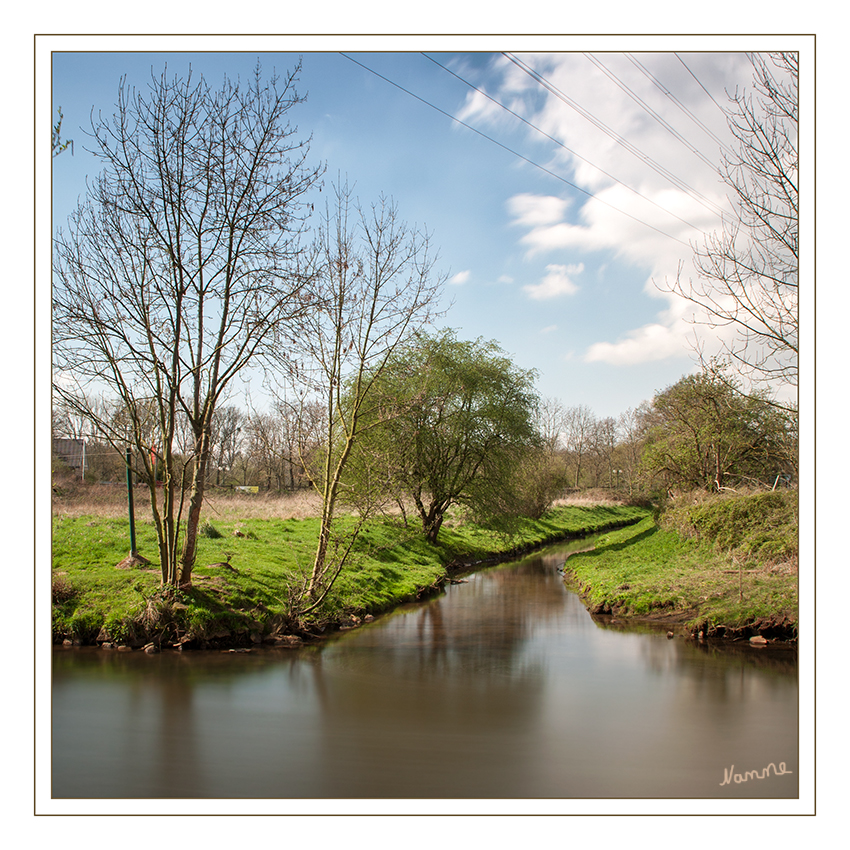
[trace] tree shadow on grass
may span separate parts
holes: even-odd
[[[200,588],[194,584],[191,589],[183,591],[184,596],[194,605],[208,610],[214,613],[218,613],[228,610],[228,608],[217,594],[209,592]]]
[[[619,542],[598,546],[591,551],[587,553],[587,556],[595,556],[607,552],[621,551],[649,538],[659,531],[656,525],[637,534]]]

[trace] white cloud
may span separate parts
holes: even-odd
[[[710,357],[720,351],[724,338],[727,343],[731,340],[732,328],[717,328],[711,331],[694,322],[700,318],[696,313],[694,305],[679,297],[660,292],[649,279],[644,289],[647,293],[667,300],[669,306],[658,313],[657,320],[625,333],[617,342],[600,341],[589,346],[582,358],[585,362],[602,362],[617,366],[622,366],[653,362],[674,358],[693,359],[697,331],[702,330],[699,343],[705,356]]]
[[[524,287],[530,298],[545,299],[575,292],[574,267],[556,264],[560,256],[593,251],[605,262],[612,256],[647,275],[644,293],[665,303],[653,321],[622,334],[599,325],[599,341],[586,350],[584,360],[621,364],[647,362],[690,355],[695,326],[684,318],[683,301],[672,294],[660,294],[651,281],[674,280],[684,262],[684,276],[693,275],[691,245],[721,227],[717,205],[728,209],[724,186],[717,173],[720,157],[718,139],[731,140],[724,115],[695,80],[694,75],[723,101],[721,92],[749,85],[753,73],[745,53],[681,53],[687,69],[673,53],[613,54],[524,54],[520,57],[564,96],[545,92],[537,81],[503,56],[493,65],[488,91],[565,147],[551,146],[551,160],[538,162],[591,195],[582,197],[565,185],[562,195],[522,193],[509,198],[505,205],[529,260],[542,255],[553,262],[540,283]],[[481,97],[469,96],[463,116],[492,123],[508,122],[506,114]],[[654,76],[715,138],[703,131],[649,76]],[[634,95],[669,124],[665,128],[608,74],[624,82]],[[714,333],[702,328],[707,347],[717,345]],[[542,137],[529,126],[529,138],[538,143]],[[602,322],[598,312],[587,321]],[[676,133],[689,140],[683,145]]]
[[[540,332],[541,335],[546,335],[551,333],[557,330],[558,326],[554,324],[544,327]]]
[[[510,198],[507,203],[508,210],[514,218],[514,224],[529,227],[535,227],[549,225],[562,221],[565,214],[571,203],[569,199],[552,196],[541,196],[528,193],[524,193]]]
[[[515,204],[513,197],[508,203],[508,208],[514,216],[513,224],[525,226],[528,231],[520,238],[529,257],[566,250],[575,251],[610,251],[626,260],[651,269],[656,273],[677,267],[681,259],[692,255],[691,242],[719,226],[719,219],[688,195],[663,189],[653,192],[647,191],[644,198],[639,198],[622,186],[615,185],[602,189],[582,206],[576,223],[554,216],[555,206],[547,203],[536,210],[525,195],[522,204]],[[660,209],[662,205],[678,219]],[[547,209],[551,214],[547,220],[543,214]],[[720,196],[715,194],[714,201],[721,203]]]
[[[466,283],[470,278],[471,274],[471,270],[466,270],[456,274],[448,280],[449,283],[455,285],[462,285]]]
[[[578,286],[572,281],[572,276],[579,274],[584,270],[584,265],[580,263],[576,265],[569,265],[551,264],[546,266],[547,274],[539,284],[526,285],[523,288],[531,298],[538,300],[550,299],[564,295],[571,295],[578,291]]]
[[[631,365],[662,360],[672,357],[686,356],[688,352],[683,343],[688,332],[692,330],[690,326],[686,329],[676,326],[667,326],[658,323],[647,325],[629,332],[625,338],[616,343],[599,342],[590,346],[583,358],[586,362],[604,362],[613,365]]]

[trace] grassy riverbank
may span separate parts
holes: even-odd
[[[203,525],[191,590],[170,595],[161,593],[154,526],[148,518],[136,522],[137,550],[154,563],[142,568],[117,569],[127,553],[127,520],[108,509],[95,514],[66,509],[56,512],[53,523],[53,633],[55,641],[139,646],[150,642],[160,645],[221,646],[248,645],[262,641],[288,643],[341,626],[356,625],[362,619],[437,590],[451,572],[468,563],[494,556],[509,558],[566,536],[586,534],[647,516],[647,509],[617,505],[567,505],[554,508],[538,521],[525,520],[510,538],[466,522],[444,524],[438,546],[431,546],[413,526],[407,530],[399,518],[370,522],[357,542],[351,564],[344,570],[323,606],[305,622],[295,624],[290,616],[292,596],[297,593],[310,566],[318,532],[318,520],[313,516],[273,517],[271,511],[239,510],[244,503],[235,502],[214,512]]]
[[[797,493],[786,491],[742,496],[722,496],[675,504],[654,517],[647,517],[638,524],[608,534],[592,552],[572,556],[567,563],[570,579],[592,613],[623,619],[651,621],[668,624],[672,629],[713,637],[734,637],[760,634],[768,638],[795,639],[797,632]]]

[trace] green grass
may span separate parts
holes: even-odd
[[[220,517],[202,522],[206,532],[199,537],[192,589],[169,596],[161,593],[155,531],[151,521],[136,523],[137,551],[152,562],[147,568],[116,569],[130,549],[127,520],[89,515],[53,518],[54,638],[93,643],[103,627],[112,641],[138,643],[150,638],[167,641],[185,633],[206,641],[235,631],[247,640],[251,632],[259,634],[286,629],[291,597],[300,589],[312,563],[319,527],[318,519],[272,519]],[[525,520],[510,539],[492,530],[450,519],[443,525],[438,546],[431,546],[414,526],[406,530],[398,520],[375,520],[364,528],[353,550],[352,559],[311,621],[317,626],[380,611],[409,600],[438,585],[446,576],[447,566],[497,553],[517,554],[566,535],[586,533],[647,515],[642,507],[557,507],[538,521]]]
[[[796,625],[796,498],[791,492],[707,499],[671,507],[655,521],[644,508],[617,506],[564,506],[552,509],[539,521],[524,520],[511,537],[451,516],[444,524],[437,547],[429,544],[413,524],[406,530],[398,520],[376,520],[364,527],[349,564],[311,623],[316,626],[383,611],[441,584],[449,566],[467,563],[495,554],[517,555],[565,535],[593,533],[622,522],[639,520],[638,524],[608,532],[593,552],[571,556],[568,564],[589,607],[628,616],[686,622],[689,628],[739,629],[766,619]],[[199,538],[193,589],[168,599],[161,595],[154,526],[150,520],[136,523],[137,549],[152,562],[148,568],[116,569],[129,550],[127,519],[99,516],[55,516],[53,529],[54,637],[92,643],[104,627],[116,643],[184,632],[205,640],[229,633],[265,633],[285,625],[290,601],[311,568],[319,519],[243,518],[236,513],[205,518]]]
[[[797,492],[785,490],[737,497],[731,496],[709,498],[696,504],[675,507],[665,512],[662,520],[665,527],[678,529],[683,536],[709,541],[717,551],[732,551],[749,563],[758,564],[796,559],[798,552],[797,529]]]
[[[576,584],[591,611],[685,623],[690,628],[718,634],[747,631],[773,624],[783,627],[786,633],[794,633],[797,625],[797,571],[796,500],[791,493],[716,499],[697,505],[675,507],[657,521],[650,517],[631,527],[606,534],[593,551],[572,556],[567,563]]]

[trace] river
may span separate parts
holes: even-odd
[[[718,647],[652,631],[595,622],[557,572],[570,551],[587,543],[558,546],[513,564],[483,569],[430,601],[407,606],[317,647],[229,652],[167,652],[157,655],[96,649],[54,649],[52,687],[52,795],[56,798],[736,798],[795,798],[798,794],[797,663],[794,649]]]

